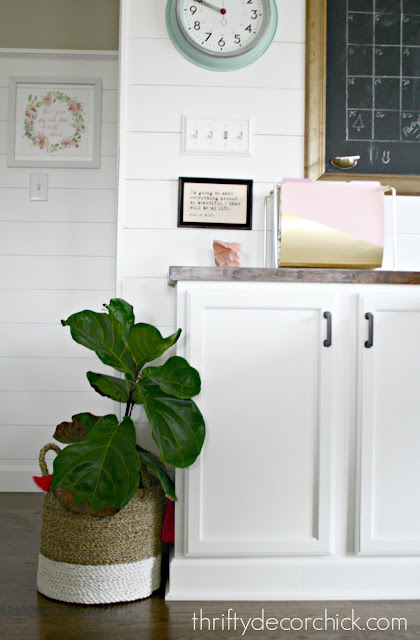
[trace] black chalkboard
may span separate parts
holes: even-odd
[[[395,174],[420,175],[420,0],[327,0],[327,74],[326,107],[325,170],[328,173],[341,172],[331,164],[331,159],[340,156],[360,155],[356,171],[361,174]]]

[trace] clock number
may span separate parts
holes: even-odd
[[[194,29],[196,30],[200,30],[200,22],[198,21],[197,20],[194,24]]]
[[[251,23],[249,26],[244,29],[248,31],[249,31],[250,34],[252,30]]]
[[[240,44],[241,40],[240,38],[240,34],[235,34],[235,38],[234,41],[236,44]]]
[[[189,8],[192,15],[194,15],[197,10],[197,7],[195,5],[191,5]]]
[[[212,32],[205,32],[207,36],[207,38],[205,38],[204,42],[207,42],[211,36],[212,34]]]
[[[253,4],[253,0],[248,0],[247,3],[248,4]]]
[[[257,19],[257,10],[253,10],[252,9],[251,14],[252,12],[251,19]]]
[[[223,38],[223,37],[219,40],[218,44],[222,49],[226,44]]]

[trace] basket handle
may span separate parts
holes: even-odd
[[[57,454],[61,452],[61,450],[59,446],[53,443],[48,443],[40,450],[39,459],[39,465],[43,476],[49,475],[49,473],[45,458],[46,453],[50,450],[54,450]]]

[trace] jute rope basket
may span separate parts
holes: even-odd
[[[113,516],[96,517],[89,515],[76,515],[64,509],[51,492],[45,495],[43,508],[40,551],[38,566],[37,585],[39,592],[50,598],[67,602],[89,604],[101,604],[135,600],[148,597],[160,584],[161,548],[160,536],[163,510],[164,496],[160,486],[150,487],[148,473],[142,468],[141,473],[143,487],[122,510]],[[40,451],[40,467],[43,475],[49,475],[44,455],[51,449],[60,452],[56,444],[48,444]]]

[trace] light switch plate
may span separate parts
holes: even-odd
[[[48,174],[44,173],[30,173],[30,201],[48,201]]]
[[[182,152],[188,154],[217,155],[243,155],[248,156],[252,155],[252,138],[253,120],[249,118],[239,119],[235,119],[219,117],[213,117],[195,116],[183,115],[183,143]]]

